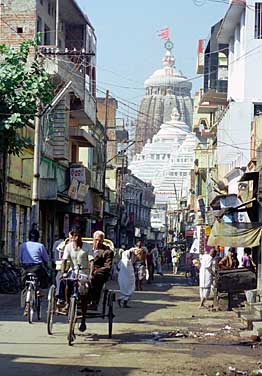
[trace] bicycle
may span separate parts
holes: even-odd
[[[53,335],[53,331],[54,319],[55,315],[62,315],[68,317],[69,329],[67,338],[69,346],[72,346],[76,337],[74,332],[76,321],[82,317],[78,313],[78,306],[81,298],[79,292],[79,279],[80,270],[78,270],[74,279],[72,279],[74,287],[73,288],[73,294],[71,295],[69,308],[68,313],[58,310],[56,304],[55,291],[56,293],[56,288],[53,284],[49,289],[48,298],[47,323],[47,331],[49,335]],[[113,306],[116,299],[114,291],[106,289],[104,289],[103,297],[102,302],[102,312],[87,311],[86,316],[87,319],[101,318],[103,319],[108,318],[108,338],[112,339],[113,321],[115,316]]]
[[[25,308],[24,312],[27,314],[28,322],[28,323],[32,324],[33,322],[33,318],[34,312],[36,312],[38,321],[39,320],[41,320],[41,298],[39,295],[39,281],[35,273],[27,273],[26,278],[25,286],[25,290],[21,293],[23,294],[24,292],[25,298]]]
[[[78,265],[77,270],[75,277],[71,279],[73,282],[73,292],[70,298],[69,308],[68,315],[69,327],[68,338],[67,336],[69,346],[71,346],[73,343],[76,337],[74,332],[75,326],[78,316],[77,317],[78,309],[78,305],[80,301],[81,298],[79,292],[79,285],[80,269],[81,269],[80,265]]]
[[[20,289],[20,285],[19,280],[18,271],[7,258],[5,258],[1,260],[0,265],[0,292],[4,293],[13,294],[17,293]]]

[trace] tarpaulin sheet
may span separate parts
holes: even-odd
[[[260,243],[262,232],[262,224],[258,223],[228,223],[220,222],[216,221],[211,231],[208,241],[208,246],[218,246],[245,247],[254,247],[259,245]]]

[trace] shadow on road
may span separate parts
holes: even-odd
[[[59,374],[65,376],[83,375],[84,376],[94,375],[101,376],[127,376],[137,368],[122,367],[114,366],[116,367],[85,366],[71,365],[63,364],[63,359],[54,359],[54,358],[26,356],[17,354],[18,355],[0,355],[1,374],[7,376],[16,376],[20,375],[33,376],[42,376],[46,375],[51,376],[56,376]],[[48,364],[53,362],[57,364]]]

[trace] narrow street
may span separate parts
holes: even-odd
[[[97,375],[182,375],[202,375],[213,376],[238,374],[229,370],[230,367],[249,372],[244,375],[253,375],[252,371],[257,370],[262,353],[262,346],[255,346],[239,336],[241,325],[233,312],[213,312],[198,309],[198,288],[189,286],[186,279],[180,276],[165,275],[164,277],[157,277],[153,285],[147,285],[144,292],[134,294],[131,309],[125,309],[115,306],[116,318],[113,329],[113,340],[107,339],[107,323],[102,320],[98,320],[88,323],[88,334],[78,335],[73,347],[67,346],[67,324],[61,321],[54,326],[55,334],[48,337],[45,321],[29,325],[22,316],[22,310],[17,308],[19,304],[19,296],[0,295],[0,354],[1,374],[6,376],[21,375]]]

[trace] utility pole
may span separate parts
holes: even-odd
[[[103,190],[104,199],[105,199],[106,181],[107,160],[107,145],[108,139],[107,135],[108,125],[108,110],[109,94],[109,90],[106,90],[105,107],[105,111],[104,130],[104,135],[105,133],[104,142],[104,163]],[[103,229],[105,233],[106,231],[104,217],[103,219]],[[105,208],[105,205],[102,206]]]
[[[40,170],[41,140],[41,113],[42,109],[41,104],[39,99],[37,99],[37,111],[35,117],[34,124],[35,128],[34,139],[34,147],[33,170],[33,175],[32,198],[32,223],[38,226],[39,224],[39,212],[40,208],[39,197]]]
[[[56,0],[56,29],[55,33],[56,31],[55,38],[55,44],[58,49],[59,45],[59,0]]]

